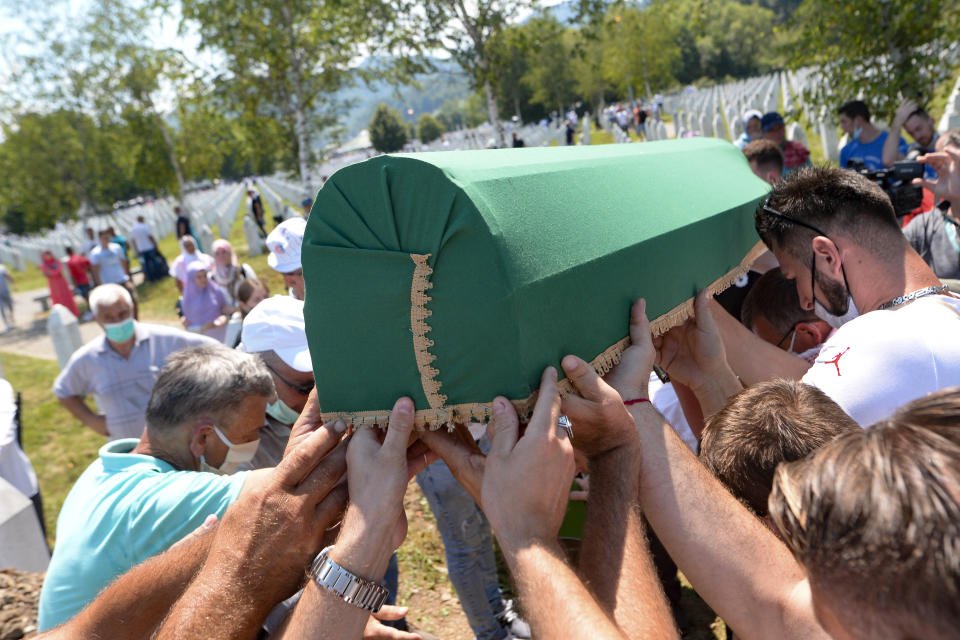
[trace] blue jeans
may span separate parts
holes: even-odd
[[[502,628],[496,617],[504,608],[498,581],[491,528],[482,511],[456,479],[441,459],[419,473],[416,479],[427,500],[434,515],[444,544],[448,572],[470,626],[478,640],[500,640],[506,636],[506,630]],[[489,449],[489,443],[485,437],[480,446],[485,450]]]
[[[156,248],[143,251],[140,254],[140,258],[143,269],[145,279],[150,282],[161,279],[163,275],[158,253]]]

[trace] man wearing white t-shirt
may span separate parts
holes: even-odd
[[[158,263],[158,255],[157,244],[150,228],[145,222],[144,216],[137,216],[137,224],[132,226],[128,233],[130,239],[140,258],[146,280],[151,282],[164,276],[164,269]]]
[[[90,259],[95,285],[110,284],[118,284],[127,289],[131,296],[133,303],[133,318],[138,319],[138,300],[135,288],[129,274],[129,264],[123,249],[120,245],[110,242],[112,235],[108,229],[103,229],[99,235],[99,245],[90,252]]]
[[[812,366],[770,345],[710,304],[703,295],[697,302],[697,325],[675,329],[661,340],[661,363],[675,379],[690,383],[707,415],[718,410],[742,386],[775,377],[799,379],[823,390],[863,427],[890,416],[902,404],[942,388],[960,385],[960,301],[951,295],[902,235],[888,197],[878,186],[856,173],[837,169],[813,167],[800,169],[775,185],[769,197],[756,209],[757,232],[777,258],[784,276],[795,281],[800,304],[836,328]]]

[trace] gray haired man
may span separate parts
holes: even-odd
[[[133,301],[128,291],[118,283],[97,286],[90,294],[89,303],[97,322],[104,331],[104,335],[95,338],[74,353],[54,383],[53,390],[60,403],[85,425],[112,440],[120,438],[139,438],[143,432],[145,411],[160,370],[169,355],[184,348],[217,343],[210,338],[167,326],[137,322],[133,316]],[[94,412],[84,400],[88,394],[96,394],[104,414]]]
[[[256,453],[267,404],[276,398],[271,373],[258,358],[216,344],[183,350],[171,355],[157,378],[146,412],[147,427],[140,439],[123,439],[108,443],[71,489],[61,510],[57,528],[57,545],[41,591],[39,618],[40,630],[51,628],[77,615],[107,584],[133,566],[161,552],[199,526],[209,514],[221,515],[240,493],[247,473],[234,471]]]

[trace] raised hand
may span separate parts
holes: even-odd
[[[671,378],[696,390],[709,383],[713,376],[728,369],[722,339],[709,308],[708,291],[702,290],[695,299],[695,316],[653,341],[658,353],[657,363],[667,371]]]
[[[896,135],[898,131],[903,125],[912,113],[914,113],[918,108],[917,102],[909,98],[902,101],[895,114],[892,124],[892,130],[891,135]]]
[[[556,370],[549,366],[543,373],[538,397],[532,417],[523,436],[518,438],[519,421],[515,410],[505,397],[497,397],[494,401],[494,418],[489,428],[491,447],[486,460],[481,489],[481,505],[505,551],[512,554],[535,543],[555,540],[566,509],[574,470],[573,448],[567,437],[559,435],[558,422],[560,407]]]
[[[625,399],[646,398],[650,374],[657,354],[653,346],[647,317],[645,300],[641,298],[632,304],[629,322],[629,332],[631,344],[623,353],[619,364],[604,377],[605,381]]]
[[[936,180],[930,180],[918,178],[913,180],[913,184],[921,186],[931,191],[939,198],[950,201],[955,206],[960,202],[960,148],[948,144],[942,151],[918,157],[918,161],[930,165],[936,170],[938,175]]]
[[[347,481],[349,489],[350,505],[345,515],[336,551],[343,552],[348,551],[359,555],[343,565],[371,578],[379,578],[385,570],[390,557],[406,536],[407,521],[403,506],[403,496],[409,480],[407,451],[413,429],[414,417],[414,404],[410,398],[400,398],[395,403],[382,445],[372,428],[361,428],[354,433],[347,454]]]

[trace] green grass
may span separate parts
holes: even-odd
[[[591,145],[611,144],[614,143],[614,138],[612,133],[602,129],[591,130]],[[628,132],[632,142],[638,142],[642,139],[636,134],[635,130],[631,127]]]
[[[2,357],[4,375],[16,391],[22,392],[23,410],[23,432],[24,448],[35,469],[44,503],[45,520],[49,544],[53,545],[56,527],[56,519],[67,493],[79,476],[96,457],[98,450],[107,440],[78,421],[58,402],[52,391],[52,384],[59,372],[58,362],[5,353]]]
[[[8,268],[9,273],[14,279],[13,291],[30,291],[40,289],[44,289],[48,287],[48,283],[46,278],[42,273],[37,265],[26,263],[26,268],[22,271],[18,271],[12,268]]]

